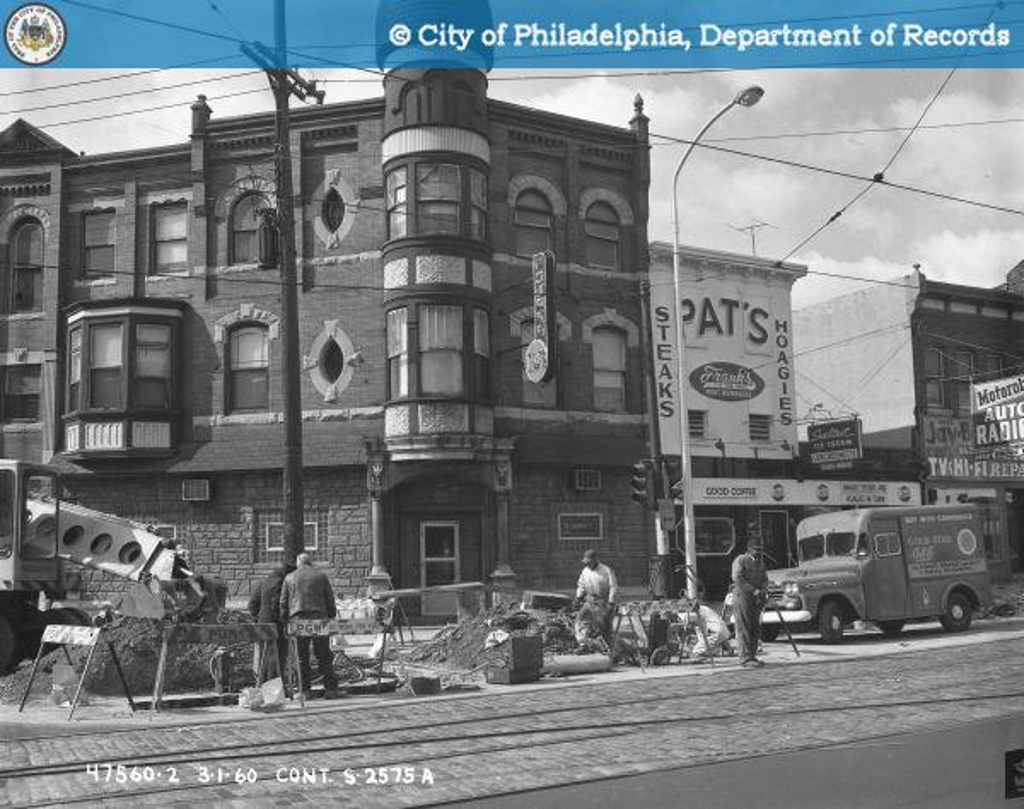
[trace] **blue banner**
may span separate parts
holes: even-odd
[[[473,66],[507,68],[772,68],[1019,67],[1024,65],[1024,4],[1017,2],[971,2],[967,0],[860,0],[856,2],[716,0],[635,0],[631,2],[503,0],[282,0],[284,26],[275,25],[276,0],[180,0],[176,3],[52,0],[47,3],[3,2],[5,48],[0,49],[0,67],[108,68],[233,67],[271,66],[378,69],[396,66]]]

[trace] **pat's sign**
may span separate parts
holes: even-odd
[[[534,311],[533,326],[534,330],[533,339],[526,348],[524,360],[526,378],[533,383],[547,382],[553,377],[555,330],[554,273],[555,260],[552,251],[545,251],[532,255],[533,307]]]
[[[793,371],[790,291],[793,282],[807,271],[800,265],[782,265],[755,257],[684,248],[680,251],[678,280],[673,272],[671,257],[654,251],[651,269],[651,347],[662,454],[681,454],[680,428],[686,422],[692,455],[716,456],[715,440],[722,439],[730,457],[789,458],[797,441]]]

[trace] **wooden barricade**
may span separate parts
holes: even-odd
[[[301,708],[305,706],[305,693],[306,687],[303,682],[298,650],[298,637],[328,637],[345,633],[347,627],[346,622],[336,619],[291,618],[287,623],[285,631],[289,640],[290,650],[289,658],[294,666],[298,688],[297,693]]]
[[[261,624],[238,623],[240,624],[175,624],[167,626],[164,630],[153,695],[151,711],[160,711],[165,683],[165,671],[170,646],[174,644],[206,644],[229,645],[248,642],[262,644],[261,655],[265,661],[269,657],[277,662],[276,642],[278,635],[277,626],[271,623]]]
[[[45,627],[40,645],[33,666],[32,672],[19,706],[19,712],[22,711],[29,694],[47,645],[57,645],[61,647],[69,664],[74,666],[67,646],[88,646],[89,650],[86,662],[78,682],[67,719],[70,721],[79,702],[98,642],[101,638],[106,642],[114,663],[117,674],[133,714],[135,706],[120,663],[113,645],[104,635],[104,628],[73,625],[52,624]]]

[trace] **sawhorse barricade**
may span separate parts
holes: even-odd
[[[174,624],[164,628],[160,654],[154,687],[151,711],[155,712],[160,710],[165,684],[165,674],[169,648],[173,644],[206,644],[229,645],[248,642],[261,644],[261,657],[264,661],[270,656],[276,663],[277,659],[276,641],[279,635],[276,624],[240,624]]]
[[[302,678],[302,669],[299,658],[298,641],[300,637],[311,638],[324,637],[329,638],[334,635],[345,634],[345,625],[338,619],[291,618],[284,629],[289,642],[290,650],[289,658],[294,668],[296,678],[298,699],[301,707],[305,707],[305,699],[306,687]]]
[[[51,624],[45,627],[40,645],[33,666],[31,674],[19,707],[19,712],[22,711],[31,689],[47,645],[60,645],[69,664],[73,667],[73,662],[66,646],[86,646],[90,647],[85,665],[78,682],[67,719],[70,721],[79,702],[98,642],[101,638],[106,642],[119,679],[132,712],[135,713],[135,706],[120,663],[113,645],[104,635],[104,627],[93,627]]]

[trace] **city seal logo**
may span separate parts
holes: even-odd
[[[65,24],[59,13],[49,6],[42,4],[28,4],[16,8],[8,18],[5,27],[5,41],[8,51],[19,61],[28,65],[41,65],[51,62],[61,53],[65,46],[67,37]]]

